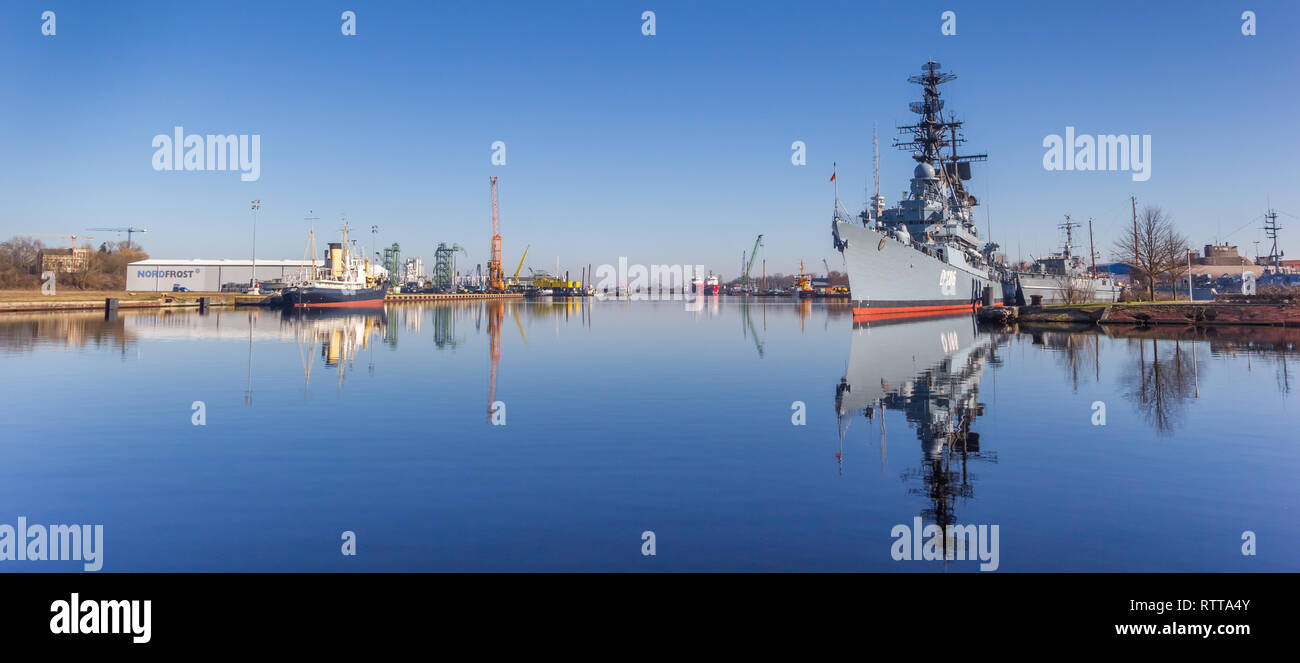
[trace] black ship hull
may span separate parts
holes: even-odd
[[[335,308],[348,307],[382,307],[387,289],[383,288],[331,288],[311,286],[289,288],[283,291],[283,306],[294,308],[317,307],[329,307]]]

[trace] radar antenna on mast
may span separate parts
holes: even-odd
[[[1265,224],[1263,228],[1266,238],[1272,241],[1270,252],[1268,258],[1268,263],[1271,264],[1275,272],[1280,271],[1280,263],[1283,252],[1279,251],[1277,243],[1278,231],[1282,228],[1277,225],[1277,212],[1271,209],[1265,215]]]
[[[916,124],[897,127],[901,135],[910,135],[910,139],[895,138],[894,148],[912,152],[913,160],[934,166],[940,179],[949,186],[953,201],[962,206],[979,204],[977,200],[964,189],[963,181],[971,179],[970,162],[987,160],[987,154],[957,155],[957,145],[967,141],[959,130],[963,123],[954,119],[945,119],[941,111],[944,106],[938,86],[956,79],[956,75],[940,71],[940,64],[932,60],[922,66],[923,75],[909,76],[908,81],[923,86],[923,101],[910,103],[908,108],[922,117]]]
[[[884,210],[884,198],[880,192],[880,164],[879,145],[877,128],[875,123],[873,123],[873,158],[874,180],[874,195],[872,199],[872,212],[873,218],[879,218]]]

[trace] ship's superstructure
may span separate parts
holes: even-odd
[[[878,194],[854,221],[836,199],[833,221],[833,245],[845,256],[856,317],[929,314],[972,310],[990,284],[998,301],[1003,298],[1002,270],[993,264],[993,253],[998,247],[980,238],[972,209],[979,203],[963,184],[971,178],[971,163],[987,159],[985,154],[958,155],[957,147],[966,141],[961,132],[962,123],[946,115],[938,86],[955,79],[953,74],[941,72],[939,62],[926,62],[922,74],[908,79],[922,87],[922,100],[910,103],[910,110],[919,116],[917,123],[898,127],[902,136],[894,146],[910,152],[916,163],[908,190],[896,206],[885,208]]]

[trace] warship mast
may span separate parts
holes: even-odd
[[[935,166],[940,178],[949,186],[951,199],[960,209],[978,204],[977,199],[966,191],[962,182],[971,177],[970,162],[987,160],[987,154],[957,155],[956,146],[967,141],[959,130],[964,123],[953,119],[945,119],[942,113],[944,105],[938,86],[956,79],[957,75],[940,71],[941,64],[932,60],[922,66],[923,75],[909,76],[908,81],[920,85],[923,91],[923,100],[909,103],[909,109],[920,116],[920,121],[912,125],[897,126],[900,135],[910,135],[910,139],[895,138],[894,147],[911,153],[915,161]],[[962,220],[968,227],[973,223],[968,217]],[[944,148],[948,148],[949,155],[944,156]]]

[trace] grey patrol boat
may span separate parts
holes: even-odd
[[[1080,225],[1072,222],[1067,214],[1064,222],[1057,227],[1063,229],[1064,241],[1061,250],[1046,257],[1036,259],[1027,270],[1009,272],[1010,276],[1022,290],[1026,301],[1032,301],[1033,295],[1040,295],[1042,303],[1119,302],[1121,288],[1111,275],[1100,275],[1096,273],[1095,264],[1090,268],[1081,257],[1074,252],[1072,230]]]
[[[921,87],[923,98],[908,107],[920,117],[916,124],[897,127],[905,138],[896,139],[894,146],[910,152],[916,162],[909,190],[896,206],[886,209],[878,192],[856,220],[851,218],[836,199],[832,225],[834,247],[843,254],[848,274],[855,320],[923,316],[973,311],[989,287],[989,299],[999,303],[1014,295],[1014,285],[1004,267],[993,260],[997,246],[980,238],[972,210],[978,201],[963,185],[971,178],[971,162],[985,160],[987,155],[958,155],[957,146],[965,142],[960,131],[963,123],[945,115],[939,86],[955,79],[955,75],[940,71],[939,63],[931,61],[922,66],[923,74],[907,79]]]

